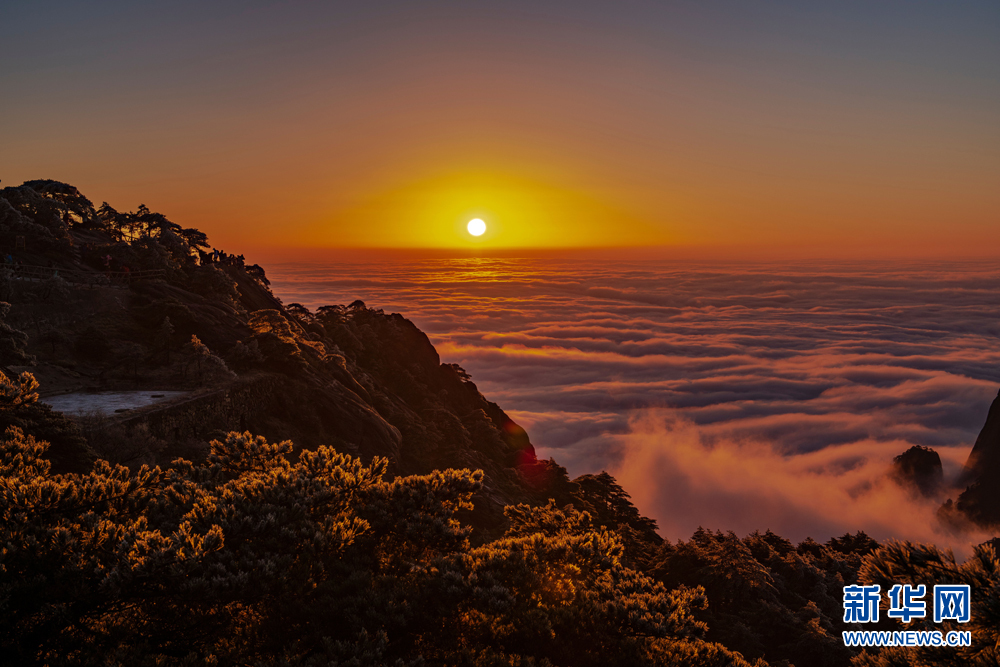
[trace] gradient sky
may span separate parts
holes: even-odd
[[[144,203],[182,224],[206,230],[215,244],[233,251],[267,247],[401,247],[648,246],[717,247],[838,254],[1000,254],[1000,2],[633,2],[152,3],[146,2],[35,2],[5,7],[0,28],[0,174],[4,186],[44,177],[73,183],[91,198],[127,210]],[[462,229],[471,217],[483,217],[491,229],[475,242]]]

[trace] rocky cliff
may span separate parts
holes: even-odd
[[[964,515],[979,525],[995,527],[1000,526],[1000,394],[990,407],[985,424],[979,435],[967,461],[963,475],[963,482],[967,484],[965,491],[961,493],[955,505]]]
[[[544,502],[550,495],[565,496],[566,472],[551,462],[538,462],[527,434],[499,406],[485,398],[461,367],[442,363],[426,335],[403,316],[368,308],[361,302],[326,306],[313,313],[298,304],[283,305],[270,291],[264,270],[241,257],[213,249],[203,233],[182,227],[145,208],[123,214],[105,204],[98,209],[72,186],[52,181],[35,181],[0,191],[0,242],[8,255],[0,271],[0,299],[11,304],[3,325],[10,330],[0,360],[10,378],[26,370],[42,379],[41,393],[126,389],[182,389],[190,392],[182,399],[101,420],[82,418],[70,423],[53,413],[46,417],[72,436],[52,451],[73,450],[85,439],[93,455],[128,464],[163,463],[178,455],[197,457],[207,441],[229,430],[247,430],[274,440],[291,439],[299,449],[328,444],[368,460],[375,456],[387,457],[391,474],[417,474],[445,468],[483,469],[487,479],[470,521],[486,530],[501,523],[503,506],[520,502]],[[86,457],[67,457],[78,465]]]

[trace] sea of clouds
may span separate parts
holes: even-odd
[[[893,456],[916,444],[934,447],[942,457],[947,481],[956,479],[1000,385],[1000,268],[994,263],[716,263],[538,258],[407,258],[388,256],[272,265],[268,273],[277,296],[310,308],[362,299],[370,306],[404,314],[428,334],[444,361],[464,366],[482,392],[527,429],[541,457],[553,457],[573,475],[607,470],[617,477],[643,512],[657,520],[665,538],[688,537],[698,526],[745,532],[770,529],[792,539],[822,538],[862,529],[875,536],[951,543],[959,549],[981,535],[949,535],[935,520],[935,510],[954,490],[932,499],[918,499],[885,477]]]

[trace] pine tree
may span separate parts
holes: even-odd
[[[327,447],[301,452],[293,463],[291,442],[272,443],[244,432],[211,442],[209,456],[199,463],[179,459],[165,469],[144,466],[134,471],[99,460],[90,472],[56,475],[44,457],[46,444],[10,428],[0,445],[0,652],[14,664],[197,664],[546,665],[749,665],[737,654],[703,639],[707,628],[693,616],[706,602],[700,588],[668,589],[622,563],[622,540],[571,508],[517,506],[508,510],[510,528],[502,538],[473,548],[456,515],[470,508],[472,495],[482,489],[482,473],[456,469],[386,480],[387,460],[375,458],[369,465]]]
[[[157,332],[154,342],[156,348],[163,351],[165,356],[165,363],[170,365],[170,353],[172,338],[174,334],[174,327],[170,320],[169,316],[164,316],[163,322]]]
[[[223,359],[214,354],[196,335],[192,335],[187,347],[197,368],[199,381],[204,380],[207,371],[209,378],[218,378],[231,379],[237,376],[230,370]]]
[[[885,592],[896,584],[925,585],[928,616],[911,622],[906,630],[970,631],[972,642],[970,647],[928,648],[896,648],[861,655],[852,664],[861,667],[941,667],[954,665],[989,666],[1000,664],[1000,558],[997,551],[998,539],[977,546],[966,562],[959,564],[950,550],[944,551],[935,546],[891,541],[865,558],[859,574],[860,581],[867,584],[879,584]],[[970,622],[961,624],[951,621],[933,623],[933,587],[939,584],[969,585],[971,594]]]

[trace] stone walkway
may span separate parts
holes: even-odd
[[[190,393],[182,391],[166,391],[144,390],[146,391],[92,392],[79,392],[47,397],[39,400],[44,403],[49,405],[55,410],[71,415],[84,415],[94,413],[112,414],[118,412],[124,412],[172,399]]]

